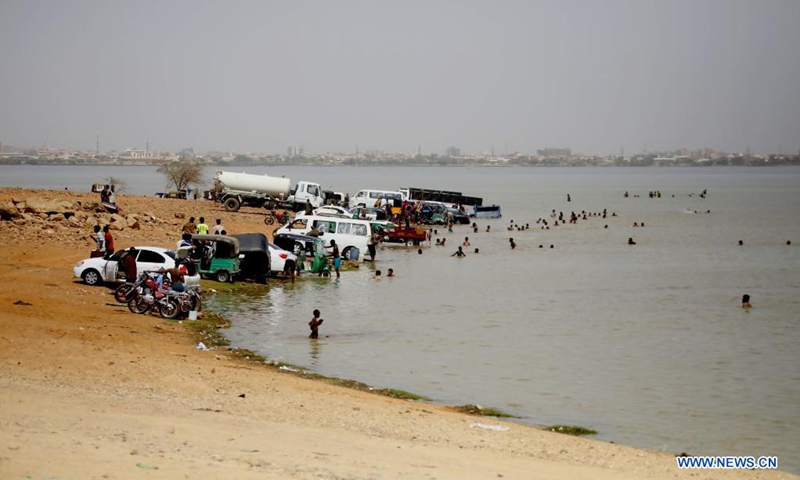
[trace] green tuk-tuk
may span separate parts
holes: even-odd
[[[198,273],[202,276],[210,276],[220,282],[224,283],[232,281],[234,277],[240,273],[240,245],[238,239],[225,235],[203,235],[197,234],[192,236],[193,250],[190,254],[190,258],[197,263]]]

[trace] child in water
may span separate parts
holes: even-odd
[[[742,308],[751,308],[752,306],[750,302],[750,295],[746,294],[742,296]]]
[[[309,323],[311,331],[309,338],[316,339],[318,338],[318,332],[319,326],[323,323],[324,319],[319,318],[321,314],[319,310],[315,309],[313,312],[314,316]]]

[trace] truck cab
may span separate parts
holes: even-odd
[[[298,210],[303,208],[307,199],[309,201],[313,208],[321,207],[324,203],[323,191],[320,185],[316,183],[303,181],[299,181],[290,196],[289,201],[293,202]]]

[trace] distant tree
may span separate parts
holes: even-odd
[[[128,186],[127,182],[117,177],[109,176],[102,181],[106,185],[115,185],[115,194],[122,194],[128,192]]]
[[[197,161],[189,157],[184,157],[177,161],[164,163],[157,171],[166,177],[169,185],[174,185],[177,190],[185,190],[191,185],[198,185],[203,182],[204,172],[204,166]]]

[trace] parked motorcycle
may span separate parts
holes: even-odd
[[[183,292],[167,291],[163,299],[156,300],[156,305],[159,307],[158,312],[162,318],[170,319],[174,319],[185,314],[186,316],[191,311],[199,311],[201,308],[201,295],[198,289],[194,288],[190,288]]]
[[[165,295],[163,291],[164,288],[169,289],[169,284],[164,275],[159,273],[145,272],[143,282],[135,287],[127,306],[132,313],[143,314],[149,311],[157,304],[157,300],[162,300]]]
[[[138,277],[135,283],[123,283],[116,288],[114,294],[116,300],[120,303],[128,303],[136,294],[136,288],[140,286],[145,286],[147,276],[152,272],[144,271]]]
[[[264,220],[266,225],[273,225],[277,221],[281,225],[288,223],[291,219],[289,212],[278,212],[272,208],[267,215]]]

